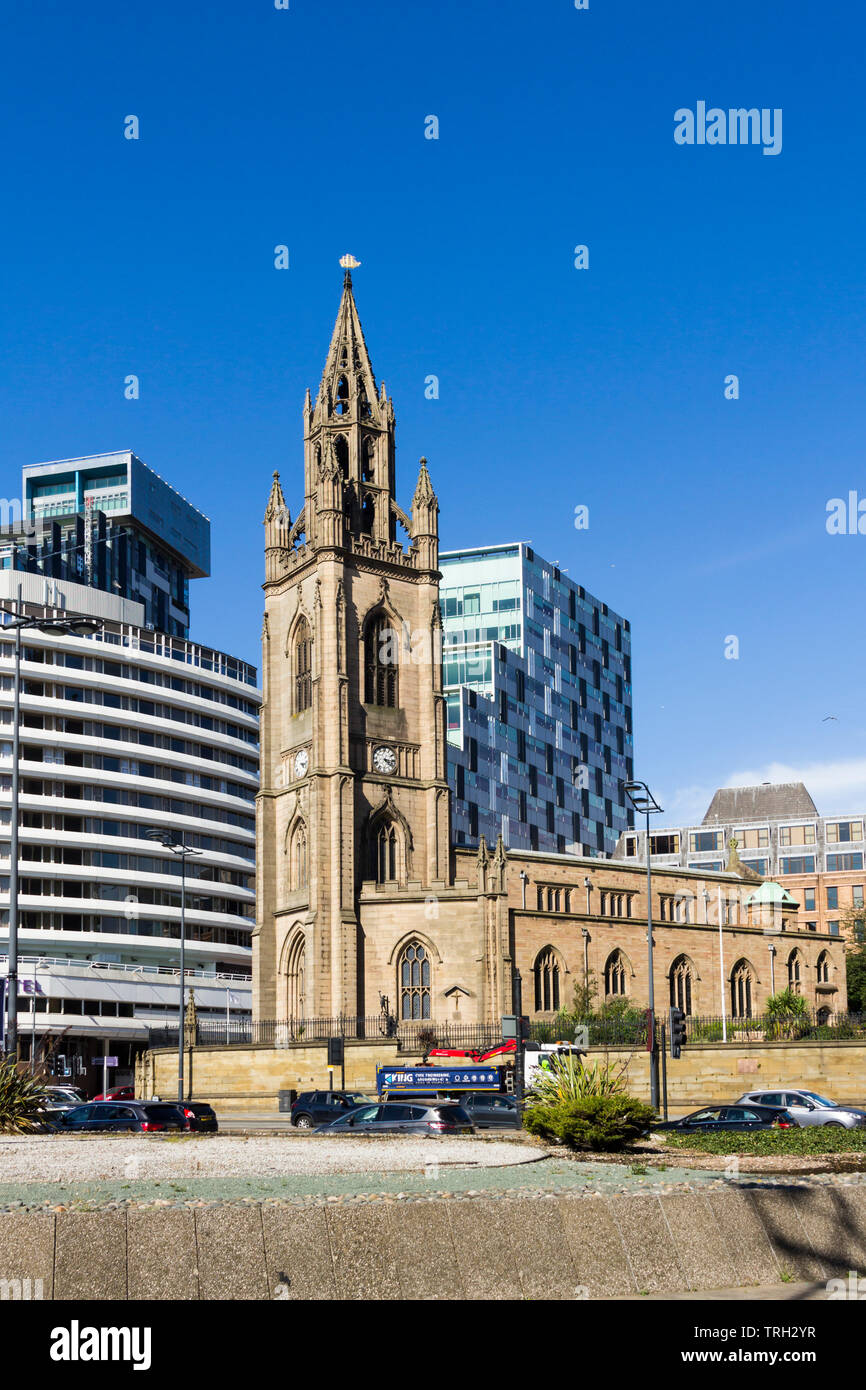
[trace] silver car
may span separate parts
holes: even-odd
[[[747,1093],[740,1097],[739,1101],[787,1109],[796,1120],[799,1126],[821,1126],[852,1128],[866,1126],[866,1111],[851,1106],[838,1104],[823,1096],[807,1090],[757,1091]]]

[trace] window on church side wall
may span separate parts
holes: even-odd
[[[820,985],[829,983],[829,958],[826,952],[822,952],[818,959],[816,972],[817,974],[817,981]]]
[[[431,1015],[431,971],[429,958],[426,949],[418,940],[409,943],[401,954],[398,969],[398,981],[400,996],[400,1017],[402,1021],[428,1020]]]
[[[607,996],[625,996],[627,992],[626,983],[626,968],[624,959],[621,952],[617,950],[609,956],[605,969],[605,992]]]
[[[295,701],[296,713],[301,713],[311,707],[312,675],[312,641],[308,624],[306,619],[302,619],[296,631],[295,640]]]
[[[749,1018],[752,1012],[753,990],[753,972],[747,961],[740,961],[734,967],[731,973],[731,1002],[733,1018]]]
[[[368,624],[365,640],[365,703],[394,708],[398,707],[398,665],[399,654],[398,645],[399,637],[384,615]]]
[[[670,977],[670,1006],[680,1009],[687,1016],[692,1014],[692,969],[688,960],[684,957],[678,957],[671,968]]]
[[[801,956],[796,949],[789,954],[787,965],[788,989],[795,994],[802,994],[801,966]]]
[[[535,1012],[554,1012],[560,1009],[560,968],[558,959],[553,949],[548,947],[540,953],[536,960],[534,968],[535,1000]]]

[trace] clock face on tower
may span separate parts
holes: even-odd
[[[309,764],[309,756],[306,749],[301,749],[296,755],[294,761],[294,771],[296,778],[302,778],[306,775]]]
[[[373,766],[376,771],[387,775],[391,775],[395,772],[397,765],[397,755],[393,748],[386,746],[381,746],[375,750],[373,757]]]

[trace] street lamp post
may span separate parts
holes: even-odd
[[[654,1019],[654,975],[653,952],[651,862],[650,843],[650,814],[660,813],[662,809],[645,783],[641,781],[623,782],[623,789],[634,810],[645,815],[646,823],[647,907],[648,974],[648,1005],[653,1025],[653,1045],[650,1054],[650,1075],[651,1105],[658,1112],[660,1089],[658,1051],[656,1045]]]
[[[18,883],[20,716],[20,693],[22,648],[21,633],[26,628],[35,628],[50,634],[86,636],[101,630],[103,625],[100,620],[86,617],[70,618],[27,617],[0,605],[3,628],[14,628],[13,721],[10,838],[9,927],[6,993],[7,1023],[5,1038],[6,1054],[17,1062],[18,1049]]]
[[[181,864],[181,906],[179,967],[180,973],[179,996],[178,1078],[178,1102],[183,1104],[184,1068],[184,1025],[185,1003],[185,897],[186,861],[188,856],[200,854],[202,851],[187,844],[183,833],[179,838],[170,831],[152,830],[147,832],[147,837],[158,842],[179,856]]]

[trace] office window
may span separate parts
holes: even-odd
[[[634,857],[637,855],[638,845],[637,836],[631,835],[626,837],[625,842],[625,853],[626,857]]]
[[[670,834],[663,834],[651,834],[651,854],[675,854],[679,853],[680,847],[680,837],[678,833]]]
[[[864,890],[863,885],[854,885],[852,888],[852,902],[854,907],[861,908],[864,906]]]
[[[815,911],[816,905],[816,891],[814,888],[804,889],[804,908],[807,912],[811,912]]]
[[[748,849],[767,848],[769,844],[769,827],[735,828],[732,833],[732,838],[736,838],[739,849]]]
[[[826,857],[827,870],[831,872],[850,871],[859,871],[863,869],[863,852],[853,853],[828,853]]]
[[[779,861],[779,874],[786,874],[815,873],[815,857],[811,855],[798,857],[782,857]]]
[[[785,847],[797,845],[814,845],[816,841],[815,828],[814,823],[797,825],[781,826],[779,832],[779,845]]]
[[[863,839],[863,820],[856,820],[832,823],[826,825],[826,838],[828,843],[840,843],[854,841],[859,841]]]
[[[826,889],[827,900],[826,905],[828,910],[834,910],[838,909],[838,888],[835,886],[831,886]]]
[[[705,851],[718,852],[722,851],[724,847],[724,833],[720,831],[705,832],[705,831],[690,833],[690,848],[692,853]]]
[[[838,920],[835,920],[828,922],[828,929],[830,934],[835,935],[840,935],[840,925]]]

